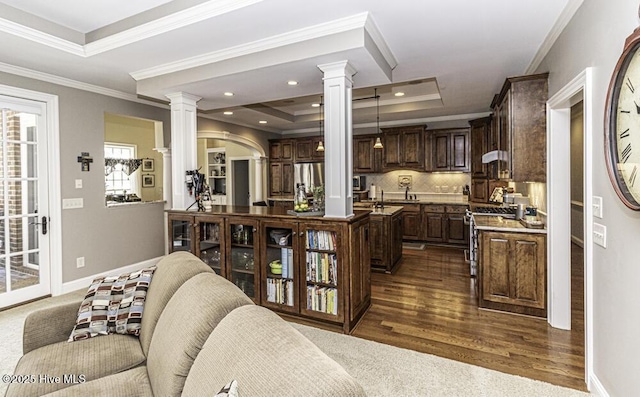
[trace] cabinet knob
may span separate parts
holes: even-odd
[[[305,233],[301,231],[300,233],[299,231],[299,235],[301,238],[304,234]]]
[[[253,232],[255,233],[257,230],[256,228],[253,228],[252,231]]]

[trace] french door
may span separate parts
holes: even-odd
[[[6,307],[50,294],[49,227],[47,153],[46,104],[42,102],[0,95],[0,308]]]

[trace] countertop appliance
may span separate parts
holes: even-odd
[[[366,176],[353,176],[353,190],[355,191],[359,191],[366,190]]]

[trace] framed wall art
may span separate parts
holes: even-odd
[[[153,172],[154,170],[154,159],[148,158],[142,160],[142,172]]]

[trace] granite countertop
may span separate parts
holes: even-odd
[[[457,199],[437,198],[432,198],[430,199],[415,199],[411,200],[399,199],[385,199],[383,202],[393,204],[426,204],[459,205],[468,205],[468,202]],[[379,200],[363,200],[360,202],[370,203],[379,202]]]
[[[502,216],[490,216],[474,214],[473,216],[476,227],[479,230],[506,232],[532,233],[543,234],[547,234],[547,230],[546,227],[541,229],[527,227],[519,220],[503,218]]]

